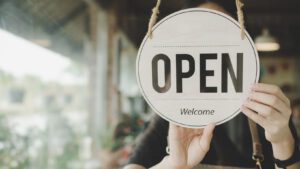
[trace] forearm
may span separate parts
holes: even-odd
[[[282,160],[285,160],[291,157],[293,153],[295,144],[294,143],[294,142],[289,143],[291,144],[285,143],[284,143],[280,145],[273,145],[272,143],[274,156],[276,159]],[[287,169],[298,169],[300,168],[300,164],[299,162],[295,164],[287,167]],[[276,166],[275,164],[276,168],[276,169],[280,169]]]

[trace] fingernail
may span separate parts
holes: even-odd
[[[249,94],[252,92],[251,85],[247,90],[246,92]]]
[[[212,124],[209,124],[212,129],[213,129],[217,126],[216,125],[215,123],[210,123]]]
[[[244,111],[245,110],[245,106],[243,105],[242,104],[241,111]]]
[[[254,83],[252,83],[250,89],[252,90],[250,91],[255,91],[255,88],[256,84]]]
[[[245,112],[247,108],[245,107],[247,106],[242,106],[242,107],[241,111],[244,112]]]

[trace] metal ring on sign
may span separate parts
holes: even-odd
[[[170,154],[169,141],[169,136],[167,136],[167,142],[166,153],[169,154]]]
[[[170,154],[170,149],[168,145],[166,148],[166,153],[169,154]]]

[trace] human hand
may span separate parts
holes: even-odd
[[[197,165],[201,161],[202,161],[209,149],[215,125],[212,124],[207,126],[203,129],[192,129],[181,127],[171,124],[170,123],[169,132],[169,141],[170,155],[165,158],[168,168],[177,169],[190,169]]]
[[[242,112],[251,119],[264,128],[265,132],[265,136],[268,141],[272,143],[273,154],[276,159],[285,160],[291,157],[294,151],[295,147],[295,140],[290,129],[289,124],[290,117],[292,112],[289,99],[285,96],[279,87],[273,85],[263,84],[256,84],[252,86],[252,91],[248,99],[244,104],[242,108]],[[289,168],[297,168],[299,164],[296,166],[292,166]]]
[[[252,86],[252,91],[248,99],[244,104],[242,110],[244,114],[261,126],[265,129],[265,133],[266,139],[272,143],[278,143],[283,141],[283,140],[292,136],[289,126],[289,121],[291,114],[291,108],[289,99],[285,96],[279,87],[273,85],[263,84],[256,84]]]

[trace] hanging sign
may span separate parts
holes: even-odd
[[[194,8],[176,12],[163,19],[153,27],[153,38],[145,37],[140,47],[136,64],[137,72],[137,80],[141,91],[145,99],[153,110],[159,115],[170,122],[186,127],[195,128],[201,128],[211,123],[221,124],[235,117],[240,111],[242,105],[250,91],[251,84],[258,82],[260,69],[257,51],[251,38],[247,32],[245,32],[245,39],[242,41],[240,26],[234,19],[227,15],[213,10],[198,8]]]

